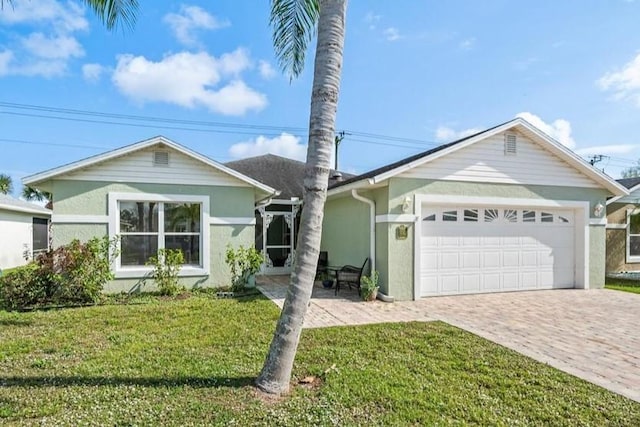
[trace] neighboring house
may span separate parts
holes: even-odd
[[[31,203],[16,199],[8,195],[0,194],[0,270],[23,265],[37,253],[48,249],[49,241],[49,223],[51,215],[50,210]]]
[[[524,120],[516,119],[487,130],[332,185],[329,190],[324,219],[322,249],[328,251],[330,265],[360,265],[368,256],[380,274],[381,292],[400,300],[408,300],[428,296],[559,288],[602,288],[605,275],[605,206],[607,198],[628,195],[627,189]]]
[[[52,233],[54,246],[65,244],[76,238],[83,240],[96,236],[120,237],[120,253],[113,266],[116,279],[108,284],[106,291],[127,291],[138,288],[152,269],[145,262],[161,248],[180,249],[185,256],[186,264],[180,271],[182,284],[189,286],[217,286],[230,284],[229,270],[225,263],[226,246],[253,245],[255,237],[255,206],[277,195],[277,191],[270,187],[163,137],[157,137],[24,178],[23,184],[53,193]]]
[[[266,262],[262,270],[265,274],[286,274],[291,272],[295,253],[295,248],[300,217],[300,211],[304,190],[303,184],[305,167],[305,163],[287,158],[270,154],[225,163],[227,166],[262,183],[266,184],[280,192],[277,197],[265,201],[256,207],[256,234],[255,247],[264,253]],[[335,181],[352,177],[352,175],[331,170],[330,175],[330,183]]]
[[[636,271],[640,271],[640,178],[619,179],[618,182],[629,190],[628,195],[614,197],[607,200],[606,261],[606,273],[613,273]]]

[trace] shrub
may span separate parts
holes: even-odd
[[[15,268],[0,277],[0,306],[9,310],[14,310],[20,308],[39,305],[43,304],[47,301],[46,286],[38,274],[39,266],[33,262],[24,266]]]
[[[226,263],[230,267],[232,279],[232,290],[241,290],[248,284],[249,278],[260,270],[260,268],[264,261],[263,255],[253,246],[246,248],[240,245],[236,250],[229,246],[226,252]]]
[[[158,250],[158,256],[150,258],[147,264],[153,266],[152,276],[161,294],[171,296],[177,295],[184,288],[178,285],[178,275],[181,267],[184,263],[184,258],[183,254],[180,250],[168,249],[162,249]]]
[[[68,244],[42,254],[37,257],[35,261],[24,267],[19,268],[0,278],[0,300],[4,306],[10,309],[16,309],[50,304],[67,305],[94,303],[99,300],[103,288],[106,282],[114,278],[110,268],[113,257],[117,255],[116,248],[117,239],[94,238],[85,243],[75,240]]]

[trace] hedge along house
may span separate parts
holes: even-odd
[[[617,273],[635,271],[640,271],[640,177],[617,180],[622,185],[629,190],[629,195],[613,197],[607,200],[606,253],[607,251],[606,268],[606,273]]]
[[[243,174],[277,189],[281,193],[276,197],[264,201],[256,206],[255,216],[256,222],[255,247],[263,253],[265,260],[262,270],[263,274],[288,274],[292,272],[295,255],[297,236],[300,220],[300,213],[304,191],[303,183],[306,163],[272,154],[267,154],[226,163],[227,166]],[[352,175],[331,170],[330,175],[330,183],[338,180],[350,178]]]
[[[401,301],[429,296],[558,288],[599,288],[604,286],[605,266],[605,205],[607,197],[628,195],[627,189],[590,165],[574,153],[527,122],[519,118],[487,130],[332,185],[328,192],[323,228],[322,249],[328,251],[330,263],[360,265],[368,256],[372,261],[370,267],[380,272],[380,291]]]
[[[85,241],[96,236],[119,237],[120,253],[113,266],[116,277],[104,290],[115,292],[139,288],[152,269],[145,262],[161,248],[178,249],[183,252],[185,263],[180,272],[181,282],[187,286],[217,286],[230,284],[229,270],[225,263],[226,246],[253,245],[255,232],[254,209],[256,205],[277,195],[274,189],[161,136],[144,141],[24,178],[23,183],[53,194],[52,233],[54,247],[68,243],[75,238]]]

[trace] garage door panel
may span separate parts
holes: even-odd
[[[471,208],[429,208],[438,213],[433,221],[423,221],[420,245],[422,295],[431,295],[540,289],[574,286],[575,264],[574,236],[575,232],[572,211],[556,211],[552,209],[529,209]],[[445,212],[448,218],[458,218],[454,221],[442,221]]]

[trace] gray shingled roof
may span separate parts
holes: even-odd
[[[239,172],[280,191],[282,193],[276,198],[283,199],[289,199],[293,197],[303,198],[303,184],[305,163],[295,160],[271,154],[267,154],[261,156],[253,157],[225,163],[225,165]],[[353,175],[341,172],[343,179],[350,179]],[[331,171],[331,177],[335,171]]]
[[[50,216],[52,211],[36,204],[20,200],[5,194],[0,194],[0,209],[7,210],[23,212],[40,214]]]
[[[629,178],[619,179],[616,181],[628,189],[630,189],[640,184],[640,177],[632,177],[634,178]]]

